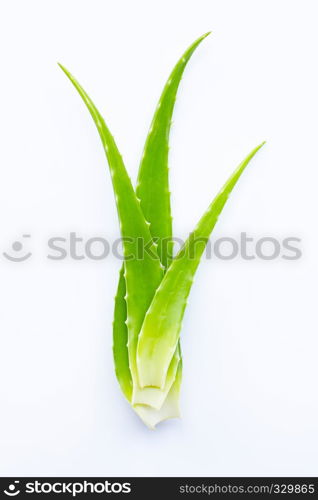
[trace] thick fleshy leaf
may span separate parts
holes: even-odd
[[[115,298],[113,329],[113,353],[116,376],[122,391],[127,400],[131,402],[132,397],[133,385],[129,364],[129,358],[127,345],[128,341],[128,329],[126,324],[127,316],[127,306],[125,298],[126,294],[126,286],[124,274],[124,265],[120,271],[119,281]]]
[[[207,33],[194,42],[181,57],[171,73],[160,97],[150,128],[146,141],[139,170],[136,193],[140,201],[142,210],[146,219],[150,224],[150,232],[157,244],[158,254],[162,264],[166,269],[170,262],[172,251],[172,230],[168,170],[169,137],[172,117],[177,91],[186,66],[194,51],[208,34]],[[121,374],[117,377],[125,395],[124,389],[129,385],[129,368],[122,369],[121,363],[123,359],[128,360],[127,348],[125,344],[128,334],[123,304],[125,293],[125,286],[119,284],[115,302],[114,324],[113,331],[114,355],[115,367],[118,359],[120,367],[115,372]],[[147,404],[156,408],[160,408],[173,383],[181,353],[180,347],[176,352],[169,368],[164,390],[153,388],[142,390],[134,383],[133,404]],[[120,274],[120,281],[124,280],[123,273]],[[123,384],[123,374],[125,374],[125,384]]]
[[[188,297],[192,284],[194,276],[209,237],[230,194],[247,165],[264,143],[262,143],[252,151],[238,167],[215,198],[182,248],[168,269],[155,295],[151,305],[147,313],[138,339],[137,356],[137,362],[139,382],[142,387],[152,386],[160,388],[164,385],[167,371],[179,339],[182,320]]]
[[[128,341],[128,347],[129,365],[133,382],[137,380],[136,373],[136,349],[138,336],[144,317],[153,297],[154,291],[162,280],[163,271],[156,248],[153,244],[149,226],[146,222],[138,200],[115,142],[103,118],[94,104],[85,91],[67,69],[60,65],[61,68],[68,77],[84,101],[94,121],[100,136],[108,161],[114,190],[122,237],[125,259],[125,271],[124,271],[126,291]],[[150,248],[152,255],[144,252],[144,259],[139,258],[140,246],[140,240],[146,245],[151,242]]]
[[[171,261],[172,251],[172,223],[168,174],[169,139],[171,123],[177,92],[186,66],[195,50],[199,45],[210,33],[206,33],[198,39],[186,50],[173,69],[165,85],[157,106],[146,141],[139,170],[136,193],[141,203],[142,210],[146,219],[150,224],[151,233],[158,243],[158,253],[163,265],[166,269]]]
[[[135,411],[146,425],[153,431],[158,423],[171,418],[179,418],[180,416],[179,398],[182,378],[182,360],[180,359],[174,383],[173,384],[161,408],[157,410],[148,406],[140,405],[135,405],[134,408]]]

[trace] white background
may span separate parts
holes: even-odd
[[[0,340],[0,475],[239,475],[318,475],[318,437],[317,202],[318,160],[317,144],[318,88],[317,55],[317,2],[313,0],[159,0],[31,0],[1,1],[0,27],[1,64],[0,161]],[[110,238],[118,237],[118,225],[108,168],[98,135],[82,102],[55,62],[60,61],[74,73],[102,111],[116,139],[133,180],[156,101],[174,63],[191,41],[210,29],[214,33],[201,44],[187,68],[179,91],[171,140],[171,184],[175,234],[182,237],[189,231],[237,163],[261,140],[268,142],[245,173],[218,222],[213,238],[247,232],[252,236],[301,237],[303,256],[299,261],[203,260],[192,291],[183,326],[184,375],[182,397],[182,420],[163,423],[154,433],[145,428],[124,401],[114,375],[111,347],[113,301],[120,262],[112,258],[97,262],[91,260],[54,262],[46,259],[46,238],[75,231],[84,238],[100,235]],[[1,254],[26,233],[33,235],[24,246],[34,254],[24,263],[11,263]]]

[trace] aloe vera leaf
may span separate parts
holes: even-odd
[[[161,281],[163,273],[162,267],[155,246],[151,243],[152,256],[145,252],[143,260],[138,258],[138,240],[146,244],[152,241],[150,230],[142,212],[140,205],[115,142],[103,118],[88,95],[66,68],[59,65],[79,93],[87,107],[97,128],[106,154],[112,179],[123,242],[123,246],[125,258],[125,275],[127,312],[128,346],[129,364],[133,382],[136,378],[136,349],[138,336],[144,317],[153,297],[154,291]]]
[[[138,415],[148,428],[154,431],[156,426],[163,421],[172,418],[180,418],[180,411],[179,400],[182,377],[182,360],[180,360],[174,382],[161,408],[157,410],[148,406],[136,405],[133,408]]]
[[[127,346],[128,338],[128,329],[126,324],[127,312],[127,307],[125,298],[126,292],[126,285],[124,275],[124,268],[122,267],[120,273],[119,281],[117,291],[115,298],[115,307],[113,327],[113,353],[116,376],[124,395],[129,402],[134,405],[145,404],[157,409],[161,408],[174,382],[180,358],[180,350],[178,349],[173,357],[168,370],[164,389],[148,388],[141,389],[137,384],[133,385],[129,364],[129,358]]]
[[[122,391],[127,400],[134,405],[147,405],[157,409],[161,408],[174,382],[180,359],[180,348],[177,349],[171,361],[167,375],[164,389],[148,388],[141,389],[137,384],[133,385],[129,364],[129,359],[127,346],[128,338],[128,329],[126,324],[127,312],[127,307],[125,298],[126,292],[126,287],[124,275],[124,268],[121,267],[119,281],[117,291],[115,298],[115,307],[113,327],[113,353],[116,376]]]
[[[125,298],[126,294],[126,284],[124,274],[124,266],[121,267],[117,291],[115,298],[113,329],[113,354],[116,376],[122,391],[127,400],[131,402],[133,386],[132,378],[129,365],[129,358],[127,345],[128,341],[128,329],[126,324],[127,316],[127,306]]]
[[[199,38],[186,50],[173,69],[163,90],[157,106],[154,115],[146,141],[139,169],[136,191],[137,196],[140,200],[142,210],[146,219],[150,224],[149,228],[152,236],[157,242],[158,255],[163,266],[167,268],[172,255],[172,223],[169,188],[168,169],[169,137],[172,117],[178,88],[186,66],[193,53],[198,46],[209,33]],[[120,365],[115,368],[118,380],[126,397],[127,396],[124,390],[129,383],[129,367],[122,367],[123,358],[128,362],[128,355],[125,351],[125,345],[128,333],[126,324],[123,303],[125,292],[125,287],[119,285],[115,301],[115,318],[113,329],[113,344],[115,367],[117,357]],[[142,390],[135,383],[132,404],[147,404],[156,408],[160,408],[174,381],[178,363],[180,358],[180,349],[177,349],[168,371],[164,389],[151,388]],[[117,295],[121,290],[121,298]],[[120,280],[124,279],[121,273]],[[116,310],[117,306],[121,311]]]
[[[141,388],[139,384],[135,384],[133,388],[132,400],[131,401],[132,405],[146,405],[156,409],[160,409],[164,402],[175,380],[176,375],[181,357],[181,352],[178,345],[177,346],[168,368],[163,388],[161,389],[154,387],[147,387]]]
[[[139,169],[136,192],[146,219],[150,224],[150,230],[153,237],[157,242],[158,254],[164,267],[167,268],[172,258],[172,224],[168,172],[169,140],[171,121],[178,89],[186,66],[196,48],[211,33],[207,33],[200,37],[186,50],[173,69],[165,85],[155,111],[146,141]],[[168,371],[164,389],[159,391],[155,388],[149,389],[148,393],[143,394],[142,391],[134,391],[133,402],[134,404],[147,402],[155,407],[161,404],[162,400],[169,391],[175,377],[177,366],[177,361],[180,357],[180,348],[175,354]]]
[[[167,268],[172,256],[172,223],[168,174],[169,137],[172,117],[178,88],[186,66],[193,53],[198,46],[210,33],[206,33],[195,41],[185,52],[179,60],[172,71],[164,88],[156,108],[146,141],[139,169],[136,191],[137,196],[140,200],[142,210],[146,219],[150,224],[150,230],[153,237],[158,239],[158,253],[163,266]]]
[[[153,386],[159,388],[163,386],[168,368],[179,338],[182,319],[195,273],[208,239],[231,192],[247,165],[264,143],[253,150],[243,161],[235,171],[212,202],[207,210],[200,220],[194,231],[189,237],[167,271],[156,293],[146,316],[139,336],[137,350],[137,366],[140,387]]]

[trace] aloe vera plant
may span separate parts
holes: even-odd
[[[172,259],[172,223],[168,171],[169,133],[178,88],[187,63],[198,46],[209,32],[194,42],[180,58],[169,77],[159,100],[146,141],[140,165],[136,190],[134,189],[116,144],[102,116],[88,95],[67,69],[60,65],[84,101],[96,125],[108,160],[117,207],[125,257],[124,264],[120,271],[115,303],[113,327],[113,352],[116,375],[122,391],[134,410],[149,428],[153,428],[162,420],[179,416],[179,399],[182,376],[182,359],[180,341],[181,323],[195,273],[207,241],[232,190],[249,162],[263,144],[256,147],[238,167],[215,198],[178,254]],[[141,240],[148,249],[142,259],[138,258],[138,245]]]

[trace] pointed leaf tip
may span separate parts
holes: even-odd
[[[260,150],[266,143],[266,141],[264,141],[260,143],[254,150],[255,153],[254,154]]]

